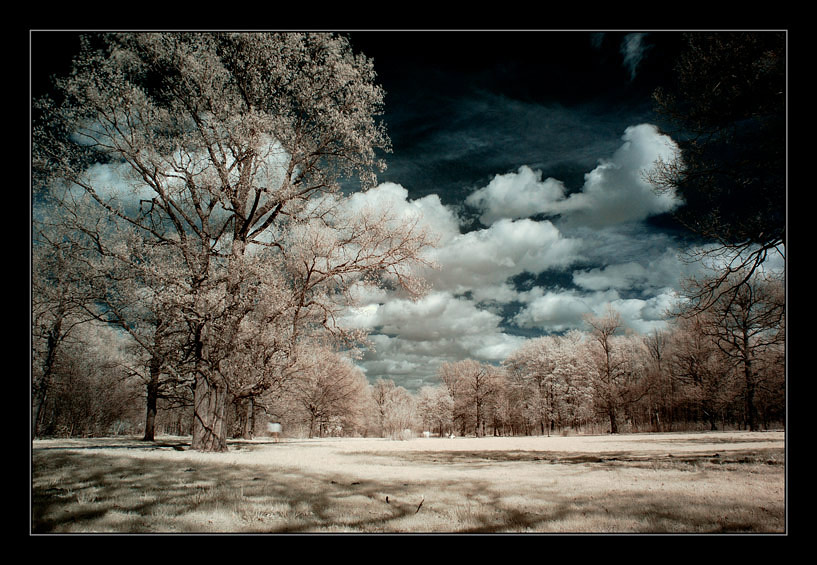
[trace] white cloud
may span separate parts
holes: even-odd
[[[398,184],[388,182],[383,183],[364,192],[355,193],[348,197],[344,203],[344,208],[349,212],[360,212],[364,210],[373,210],[381,212],[389,211],[399,221],[407,221],[418,219],[420,226],[437,236],[440,244],[444,244],[459,234],[459,220],[451,210],[442,204],[438,195],[431,194],[416,200],[408,200],[408,190]]]
[[[412,388],[434,382],[439,363],[467,358],[498,362],[522,344],[524,338],[504,332],[503,307],[518,302],[522,307],[510,321],[520,328],[549,332],[585,327],[586,314],[603,315],[609,304],[619,311],[626,326],[643,333],[665,325],[664,313],[675,297],[669,289],[676,285],[682,270],[668,237],[644,239],[648,232],[638,223],[653,214],[667,212],[679,204],[672,195],[657,194],[641,175],[659,157],[667,158],[676,147],[652,125],[640,125],[626,129],[620,148],[586,175],[582,191],[568,196],[562,183],[528,167],[494,178],[488,185],[470,195],[466,203],[481,209],[484,228],[461,234],[460,217],[435,194],[411,201],[405,187],[387,182],[368,191],[350,196],[346,204],[350,210],[390,210],[399,220],[415,219],[438,237],[438,246],[427,254],[440,268],[426,273],[433,291],[417,301],[404,300],[381,289],[356,288],[359,306],[348,311],[345,321],[348,326],[369,329],[374,347],[359,363],[370,378],[385,377]],[[511,285],[511,278],[526,272],[535,275],[593,260],[600,267],[577,269],[573,274],[574,290],[535,287],[524,291]],[[537,214],[560,216],[549,220],[531,220]],[[633,289],[643,293],[631,299]]]
[[[689,265],[680,260],[675,249],[666,249],[656,256],[652,256],[655,251],[645,247],[642,252],[643,256],[640,261],[633,261],[611,264],[604,267],[573,271],[573,281],[577,286],[592,291],[619,289],[659,290],[666,287],[676,286],[683,277],[689,273]]]
[[[565,188],[562,182],[552,178],[541,181],[542,173],[523,165],[518,171],[502,175],[497,175],[487,186],[476,191],[466,198],[466,203],[485,212],[479,217],[483,224],[490,225],[502,218],[526,218],[549,210],[552,204],[564,198]]]
[[[518,172],[498,176],[487,186],[471,194],[466,202],[483,210],[482,221],[491,224],[502,218],[530,217],[538,214],[559,215],[572,225],[586,225],[598,227],[643,220],[650,216],[671,211],[680,203],[673,193],[658,193],[644,178],[644,173],[651,168],[658,159],[670,160],[678,148],[669,137],[660,133],[654,125],[646,124],[628,127],[622,137],[623,143],[611,158],[599,162],[598,166],[585,175],[585,182],[581,191],[565,197],[563,183],[554,179],[541,180],[541,172],[535,172],[527,167],[520,168]]]
[[[525,306],[512,320],[519,326],[525,328],[539,329],[545,332],[552,331],[564,331],[570,329],[587,329],[583,318],[588,315],[601,316],[605,314],[608,305],[618,311],[625,326],[639,333],[646,333],[666,326],[666,313],[675,303],[677,297],[671,289],[665,289],[648,299],[623,299],[616,290],[609,290],[586,293],[573,290],[563,291],[533,292]]]
[[[536,222],[528,219],[514,220],[503,219],[494,223],[488,228],[459,235],[437,250],[434,255],[441,268],[439,272],[434,274],[432,280],[435,287],[457,292],[476,291],[492,288],[500,289],[507,296],[507,287],[502,287],[508,278],[526,272],[537,274],[551,268],[567,266],[578,258],[579,242],[562,236],[558,229],[549,221]]]
[[[673,193],[658,193],[644,178],[645,171],[649,170],[659,158],[669,160],[676,151],[676,146],[670,138],[662,134],[653,125],[643,124],[627,128],[622,138],[623,144],[610,159],[601,161],[597,167],[585,175],[585,182],[581,191],[556,204],[552,211],[561,213],[572,223],[599,227],[643,220],[650,216],[670,212],[680,203]]]
[[[643,42],[647,34],[645,33],[632,33],[625,36],[622,41],[620,47],[620,51],[623,57],[623,64],[629,71],[631,80],[634,79],[637,73],[637,69],[650,47]]]
[[[648,274],[646,269],[638,263],[634,262],[624,263],[625,264],[611,265],[606,267],[574,272],[573,277],[574,283],[584,288],[591,290],[599,290],[629,288],[636,284],[642,285]]]
[[[666,310],[674,304],[675,295],[670,291],[663,293],[646,300],[638,299],[624,299],[611,302],[611,306],[620,314],[623,324],[628,328],[639,334],[646,334],[658,329],[666,328]]]
[[[499,362],[519,346],[523,338],[505,335],[500,328],[501,316],[479,308],[475,302],[446,292],[433,292],[418,301],[396,299],[381,305],[371,305],[358,309],[356,321],[377,332],[370,337],[375,348],[365,354],[360,366],[372,377],[381,376],[385,378],[413,376],[422,381],[433,383],[439,364],[445,361],[455,361],[467,358]]]
[[[478,309],[472,301],[455,297],[447,292],[433,292],[417,301],[401,300],[390,301],[379,308],[374,322],[381,332],[413,341],[430,341],[456,339],[470,335],[494,331],[501,320],[499,316],[485,310]]]
[[[602,293],[598,292],[586,295],[573,291],[548,291],[543,293],[533,292],[528,304],[512,320],[519,326],[525,328],[537,328],[546,331],[561,331],[582,327],[584,316],[595,312],[602,305],[619,298],[618,294],[614,291]]]

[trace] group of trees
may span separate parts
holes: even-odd
[[[468,360],[442,365],[439,371],[440,385],[420,390],[417,407],[425,429],[461,435],[522,435],[579,432],[662,431],[730,427],[754,430],[785,424],[785,303],[781,278],[757,274],[741,284],[736,299],[724,294],[708,311],[695,310],[689,302],[668,329],[643,336],[627,331],[618,313],[612,310],[599,317],[587,317],[587,328],[530,340],[498,366]]]
[[[690,302],[667,329],[644,335],[627,332],[618,313],[611,309],[603,316],[586,318],[586,329],[531,339],[497,366],[470,359],[442,364],[438,370],[439,383],[411,392],[387,379],[370,383],[348,355],[315,344],[291,366],[292,378],[281,379],[275,388],[258,395],[233,394],[224,418],[228,437],[251,437],[265,434],[267,421],[282,422],[286,434],[303,437],[350,436],[405,438],[426,431],[439,436],[531,435],[738,428],[756,430],[785,424],[785,328],[783,286],[780,277],[755,275],[741,287],[737,300],[726,294],[708,311],[697,311]],[[87,434],[134,433],[144,408],[145,383],[151,383],[149,362],[139,374],[139,353],[122,332],[96,322],[81,325],[61,349],[41,428],[44,434]],[[163,434],[192,434],[192,391],[175,382],[176,395],[162,393],[156,425]]]
[[[126,33],[87,36],[70,75],[57,80],[55,94],[37,101],[32,145],[34,190],[33,271],[33,431],[38,435],[60,347],[70,341],[73,328],[93,320],[118,328],[136,344],[146,388],[148,412],[145,438],[152,438],[158,400],[166,398],[192,403],[193,448],[208,451],[226,450],[229,406],[253,406],[265,393],[283,388],[294,376],[316,372],[307,352],[319,347],[354,349],[363,336],[337,324],[337,313],[354,301],[352,290],[365,285],[387,286],[416,296],[423,284],[413,274],[429,241],[411,218],[395,218],[389,210],[354,209],[340,188],[343,180],[357,179],[363,189],[373,185],[380,164],[375,151],[389,149],[389,140],[376,117],[382,110],[383,93],[375,83],[371,61],[353,52],[347,40],[330,34]]]
[[[37,437],[135,435],[148,430],[151,441],[158,435],[193,435],[193,379],[152,367],[153,361],[127,332],[93,318],[81,317],[64,319],[65,326],[78,321],[54,350],[47,390],[37,399],[33,416]],[[313,343],[309,350],[301,352],[288,369],[289,374],[276,380],[275,385],[258,394],[231,393],[224,414],[225,438],[249,438],[268,435],[268,422],[282,423],[285,435],[299,437],[358,436],[403,438],[409,429],[412,434],[417,430],[415,397],[389,379],[369,382],[350,356],[326,344]],[[34,384],[41,384],[46,350],[35,350]],[[39,347],[47,347],[46,335],[34,340]]]
[[[423,293],[423,282],[414,275],[430,239],[411,218],[394,217],[389,210],[354,209],[340,186],[351,178],[364,189],[374,184],[378,150],[389,150],[389,140],[377,117],[384,99],[370,60],[352,51],[347,40],[330,34],[202,33],[124,33],[87,36],[70,74],[56,81],[54,94],[36,101],[32,137],[32,434],[103,434],[130,428],[141,410],[146,440],[161,431],[192,434],[193,449],[223,451],[229,436],[250,436],[271,418],[306,435],[346,434],[399,436],[409,429],[461,434],[545,434],[564,429],[670,429],[698,425],[741,425],[753,430],[785,418],[785,297],[783,281],[763,268],[768,255],[785,252],[785,34],[775,33],[690,34],[676,70],[677,85],[655,93],[659,111],[677,126],[678,160],[659,163],[649,176],[658,190],[673,190],[684,200],[677,218],[711,245],[697,247],[720,268],[713,277],[692,281],[685,291],[686,301],[669,331],[644,337],[625,333],[615,312],[588,320],[586,330],[532,340],[498,366],[467,360],[440,366],[440,384],[412,394],[388,380],[370,384],[350,360],[364,337],[337,322],[362,285],[384,287],[414,296]]]

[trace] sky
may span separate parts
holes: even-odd
[[[439,364],[468,358],[498,364],[531,337],[585,328],[585,315],[603,315],[608,307],[616,308],[628,329],[644,334],[663,327],[681,281],[693,268],[678,253],[693,240],[672,219],[672,211],[682,203],[673,194],[657,194],[642,176],[657,159],[672,156],[676,145],[663,131],[650,99],[655,88],[671,78],[672,62],[680,44],[677,32],[605,31],[424,31],[347,31],[354,49],[370,57],[386,95],[383,119],[392,142],[392,153],[382,155],[388,168],[378,176],[379,184],[357,198],[418,216],[439,241],[428,257],[440,267],[424,273],[431,287],[427,295],[416,301],[382,291],[362,295],[360,305],[347,314],[345,324],[368,329],[373,347],[357,362],[371,381],[382,377],[410,390],[436,384]],[[35,50],[32,66],[45,55]]]
[[[692,241],[673,220],[671,213],[681,202],[672,194],[657,194],[642,176],[658,158],[672,156],[676,144],[662,130],[650,96],[668,78],[680,38],[675,32],[582,32],[576,31],[488,32],[359,32],[350,34],[353,46],[371,58],[386,95],[384,118],[394,150],[385,157],[388,167],[367,197],[422,212],[430,229],[441,236],[432,256],[440,269],[426,273],[432,290],[416,302],[384,294],[367,297],[348,322],[370,329],[374,348],[359,361],[370,379],[386,378],[411,390],[436,383],[438,364],[468,358],[497,364],[530,338],[584,328],[584,315],[603,315],[608,307],[616,308],[627,328],[643,334],[663,328],[680,283],[692,267],[680,259],[678,252]]]

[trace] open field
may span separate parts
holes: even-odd
[[[786,533],[784,432],[712,432],[601,436],[494,438],[421,438],[404,441],[381,439],[284,439],[278,444],[265,439],[232,442],[227,454],[208,454],[189,451],[189,438],[160,438],[152,445],[133,438],[38,440],[32,443],[32,533],[510,533]]]

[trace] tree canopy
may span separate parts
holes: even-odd
[[[401,286],[414,293],[423,289],[411,272],[428,240],[412,221],[395,221],[387,212],[356,211],[346,206],[340,182],[355,178],[363,189],[373,186],[381,163],[376,152],[389,150],[389,139],[377,117],[382,110],[383,92],[376,84],[371,60],[353,52],[347,40],[329,33],[117,33],[86,36],[71,73],[57,81],[59,97],[37,101],[39,120],[33,131],[33,162],[37,187],[49,192],[50,202],[74,209],[75,218],[100,217],[98,223],[77,222],[100,254],[130,272],[187,333],[186,372],[194,377],[194,449],[226,450],[224,416],[228,396],[264,390],[294,362],[299,342],[325,330],[346,338],[334,315],[349,299],[349,288],[362,284]]]
[[[715,246],[708,248],[707,254],[718,254],[725,266],[721,283],[732,273],[742,271],[749,275],[764,262],[770,253],[784,253],[786,230],[786,164],[787,132],[786,109],[786,34],[781,32],[685,33],[685,47],[678,59],[672,84],[657,90],[654,96],[658,113],[666,119],[680,150],[675,160],[659,162],[649,177],[658,190],[673,190],[685,202],[675,214],[683,224]]]

